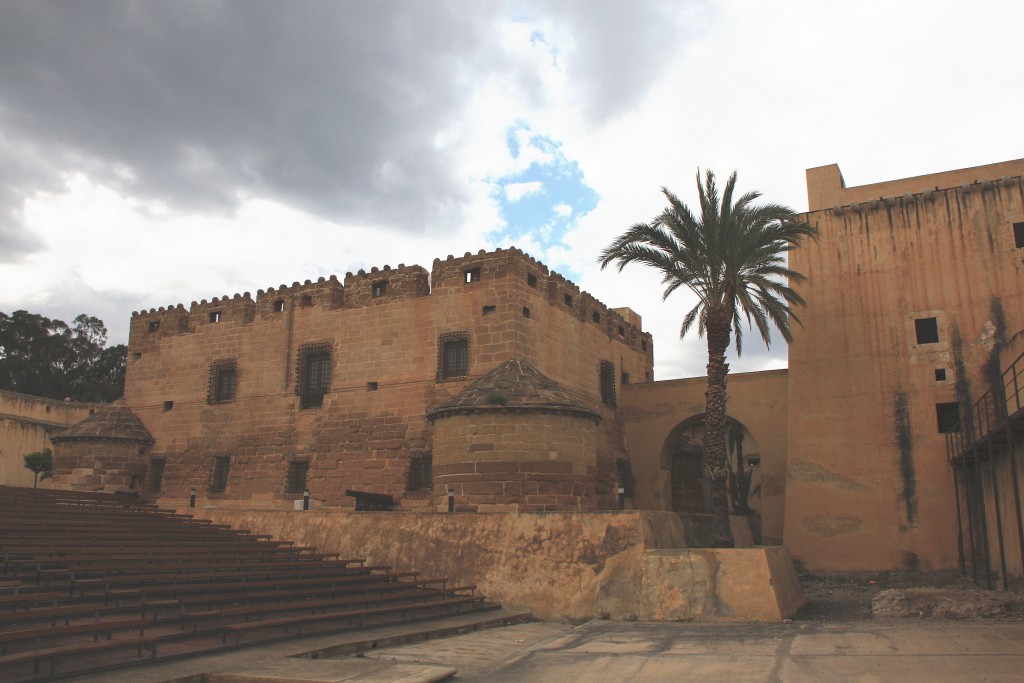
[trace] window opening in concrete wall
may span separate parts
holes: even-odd
[[[308,295],[302,295],[300,299],[300,307],[311,307],[313,304],[313,299],[312,295],[306,294]]]
[[[160,322],[158,321],[151,321],[148,327],[148,331],[153,334],[159,330]]]
[[[165,458],[151,458],[147,470],[147,476],[146,491],[150,493],[158,493],[161,489],[165,462]]]
[[[289,462],[285,485],[285,493],[301,493],[305,491],[307,483],[307,478],[309,463],[307,460],[293,460]]]
[[[208,404],[228,403],[234,400],[235,396],[237,377],[237,368],[235,359],[216,360],[210,365],[208,384]]]
[[[565,294],[564,297],[564,304],[570,307],[573,305],[573,297],[569,294]]]
[[[610,407],[616,407],[615,378],[615,366],[610,362],[601,360],[599,376],[601,399],[603,404]]]
[[[468,284],[470,283],[477,282],[481,280],[481,268],[474,268],[464,271],[464,283]]]
[[[213,469],[209,487],[209,493],[222,493],[226,490],[230,463],[230,456],[216,456],[214,460]]]
[[[959,403],[955,402],[949,402],[947,403],[936,403],[936,410],[938,433],[951,433],[959,431],[960,423]]]
[[[526,318],[530,318],[531,316],[531,310],[527,307],[523,307],[522,312],[523,317]]]
[[[1018,248],[1024,248],[1024,222],[1014,222],[1013,227],[1015,246]]]
[[[371,293],[374,298],[380,297],[384,296],[387,290],[388,286],[388,280],[384,280],[373,283]]]
[[[283,299],[275,300],[273,307],[274,312],[280,313],[285,311],[285,302]]]
[[[538,284],[537,276],[533,274],[527,274],[527,283],[529,287],[533,288],[537,288]]]
[[[946,376],[946,368],[937,368],[934,370],[935,380],[938,381],[945,381],[947,377]]]
[[[212,311],[209,315],[209,322],[214,323],[219,323],[221,320],[221,311]]]
[[[174,402],[169,400],[163,402],[163,409],[165,412],[169,411],[173,409],[174,403]]]
[[[483,315],[486,316],[495,313],[496,309],[496,305],[485,305],[482,310]]]
[[[432,454],[416,455],[410,458],[406,491],[410,493],[431,493],[433,488],[432,473]]]
[[[927,318],[921,318],[915,319],[915,326],[916,340],[917,344],[924,344],[937,343],[939,339],[937,324],[937,320],[934,316]]]
[[[331,352],[330,347],[327,343],[305,344],[299,348],[298,361],[298,376],[296,384],[296,390],[300,397],[300,407],[304,409],[323,406],[323,396],[330,390],[331,376]]]
[[[616,464],[618,485],[623,489],[623,494],[626,498],[635,496],[635,485],[630,462],[624,459],[617,459]]]
[[[439,355],[438,362],[438,380],[442,381],[465,378],[468,374],[469,358],[469,338],[468,333],[463,332],[443,333],[439,338],[438,351]]]

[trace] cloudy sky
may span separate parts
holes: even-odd
[[[804,169],[836,162],[850,186],[1024,157],[1024,88],[1020,85],[1024,4],[1018,0],[807,0],[551,1],[195,1],[3,0],[0,4],[0,311],[26,310],[68,320],[83,312],[103,318],[114,342],[124,342],[131,311],[403,262],[429,266],[434,258],[514,244],[610,305],[633,307],[656,338],[656,379],[701,375],[706,361],[705,346],[696,336],[678,341],[678,323],[691,302],[682,292],[662,303],[657,277],[637,269],[599,271],[595,263],[600,249],[628,226],[658,214],[663,184],[692,203],[697,168],[739,173],[741,190],[759,189],[769,199],[806,211]],[[748,334],[744,356],[731,359],[734,372],[785,366],[785,346],[773,343],[770,351]]]

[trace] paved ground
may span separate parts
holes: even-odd
[[[766,625],[701,625],[697,624],[591,621],[578,626],[552,622],[517,624],[385,648],[386,634],[382,634],[377,646],[357,656],[347,653],[352,646],[326,637],[205,658],[73,679],[79,683],[181,681],[216,683],[324,681],[363,683],[409,683],[445,680],[503,682],[649,682],[686,680],[743,682],[748,681],[886,681],[942,683],[948,681],[1018,681],[1024,679],[1024,623],[975,623],[877,624],[867,620],[838,623],[800,622]]]

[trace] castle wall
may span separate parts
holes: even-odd
[[[0,390],[0,485],[32,487],[34,478],[33,473],[24,468],[23,455],[47,448],[54,449],[49,437],[60,432],[67,426],[85,418],[94,407],[92,404],[60,401]],[[49,480],[41,480],[39,486],[48,487],[53,483]]]
[[[434,472],[435,498],[440,512],[447,509],[446,492],[454,491],[456,511],[489,511],[522,512],[595,510],[596,506],[595,488],[597,475],[596,435],[592,419],[566,414],[491,412],[445,417],[437,421],[434,443]]]
[[[784,539],[795,558],[816,570],[944,569],[957,566],[956,520],[952,476],[939,419],[940,404],[971,403],[987,389],[981,369],[1003,340],[1024,328],[1024,249],[1016,247],[1013,224],[1024,220],[1024,160],[857,188],[844,188],[837,166],[807,171],[812,211],[806,218],[820,229],[820,240],[791,253],[790,266],[809,278],[799,290],[808,301],[789,351],[789,448]]]
[[[624,387],[621,398],[621,417],[636,486],[636,505],[639,509],[672,510],[671,442],[681,426],[705,413],[706,377],[661,381]],[[757,490],[750,497],[751,506],[760,515],[761,539],[764,545],[781,544],[786,497],[785,486],[787,447],[788,378],[786,369],[762,372],[733,374],[728,377],[728,415],[743,425],[756,442],[756,449],[748,448],[745,456],[759,459],[753,479]]]
[[[603,413],[605,424],[595,449],[606,470],[598,476],[598,499],[607,507],[614,506],[614,459],[625,456],[615,408],[600,405],[599,367],[602,360],[615,364],[618,384],[627,374],[632,382],[651,377],[654,352],[650,336],[517,249],[435,260],[431,273],[418,266],[376,269],[346,276],[343,283],[333,278],[239,295],[134,314],[131,325],[125,399],[155,439],[151,456],[165,459],[160,493],[180,498],[194,485],[199,495],[226,504],[289,505],[302,491],[284,491],[291,462],[308,462],[307,488],[316,503],[346,506],[353,502],[343,494],[348,489],[390,494],[407,507],[426,507],[431,503],[421,495],[406,495],[410,458],[431,453],[433,428],[423,415],[507,358],[522,358]],[[301,383],[303,352],[310,348],[330,351],[330,388],[320,407],[302,408],[296,387]],[[440,378],[442,334],[463,333],[469,341],[468,372],[464,378]],[[230,402],[209,403],[216,363],[234,364],[236,393]],[[217,456],[230,457],[227,485],[222,492],[210,491]]]

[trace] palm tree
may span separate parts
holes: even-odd
[[[703,183],[698,169],[697,180],[700,202],[699,217],[664,186],[662,192],[670,204],[649,223],[637,223],[612,242],[599,256],[602,269],[615,262],[620,273],[628,263],[637,262],[661,271],[665,298],[683,286],[698,296],[698,302],[683,318],[680,334],[682,339],[696,322],[699,336],[707,335],[708,354],[705,429],[704,473],[711,485],[712,531],[716,547],[732,547],[733,541],[729,525],[726,483],[729,469],[725,452],[727,350],[734,332],[738,357],[742,350],[742,317],[759,332],[766,345],[770,345],[770,326],[776,327],[787,342],[791,341],[790,319],[800,323],[792,308],[805,305],[803,298],[788,285],[806,279],[787,267],[784,255],[809,237],[816,238],[817,229],[798,219],[793,209],[777,204],[755,204],[761,193],[751,191],[733,201],[737,175],[732,173],[720,197],[713,172],[706,171]]]

